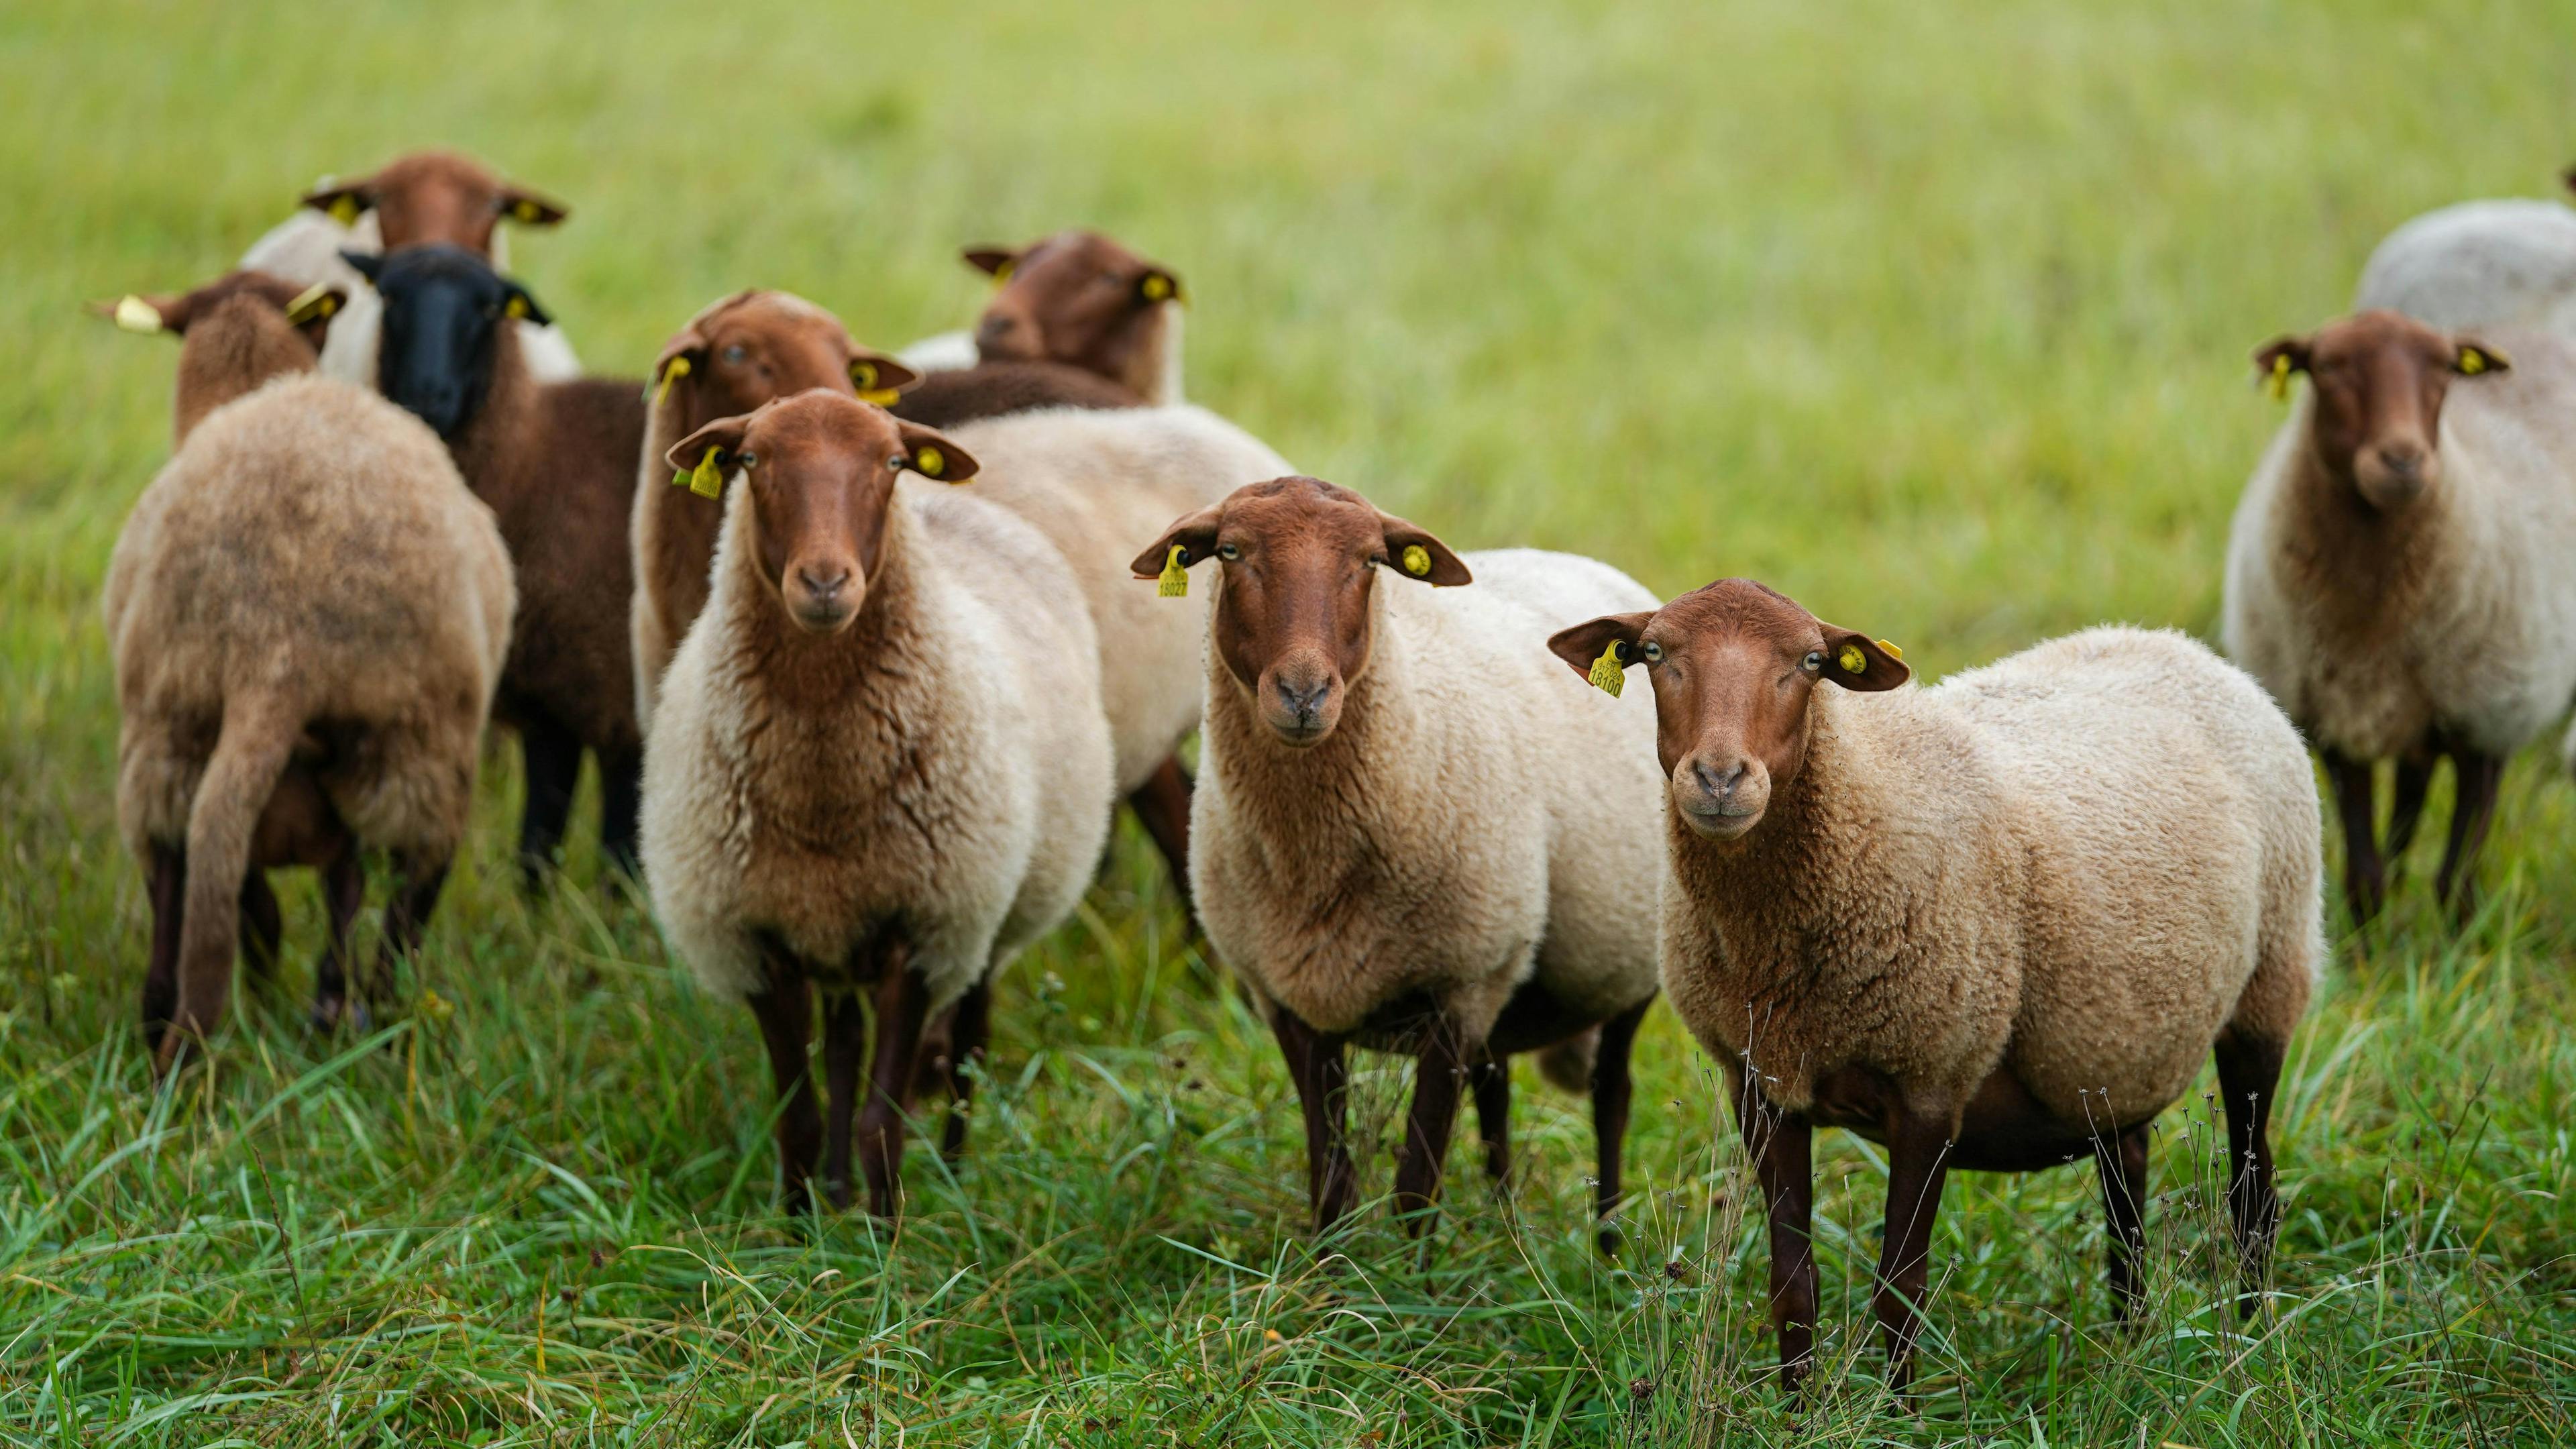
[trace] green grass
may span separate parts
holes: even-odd
[[[1608,1267],[1589,1250],[1581,1106],[1522,1075],[1526,1181],[1506,1205],[1453,1153],[1449,1221],[1421,1258],[1373,1210],[1331,1270],[1308,1250],[1295,1103],[1267,1036],[1183,934],[1140,838],[1125,837],[1084,913],[1009,976],[976,1147],[951,1178],[917,1152],[902,1225],[776,1214],[765,1070],[746,1014],[698,995],[636,904],[599,883],[585,822],[566,888],[527,905],[504,867],[516,772],[495,753],[471,846],[404,996],[452,1001],[353,1042],[301,1031],[302,970],[242,1010],[214,1065],[156,1099],[132,1028],[147,930],[139,879],[111,830],[115,705],[94,599],[121,517],[165,453],[171,351],[79,316],[80,299],[189,284],[220,270],[315,174],[451,142],[575,203],[567,228],[517,240],[518,268],[598,368],[636,374],[677,321],[724,289],[779,284],[825,301],[880,346],[959,322],[982,294],[954,247],[1088,222],[1177,267],[1192,288],[1191,388],[1299,460],[1470,547],[1527,541],[1604,555],[1666,592],[1749,572],[1940,673],[2102,618],[2214,629],[2229,509],[2278,413],[2247,385],[2251,346],[2336,313],[2371,242],[2412,213],[2470,195],[2540,194],[2575,151],[2576,13],[2547,3],[1852,4],[1054,5],[192,5],[24,0],[5,11],[0,406],[0,1436],[40,1444],[1265,1444],[2543,1444],[2576,1435],[2576,1221],[2565,1101],[2576,1088],[2576,797],[2536,750],[2509,775],[2483,920],[2452,938],[2415,877],[2368,949],[2346,941],[2293,1059],[2277,1130],[2287,1211],[2275,1300],[2249,1335],[2224,1312],[2212,1128],[2201,1097],[2164,1119],[2152,1203],[2154,1313],[2133,1336],[2109,1327],[2090,1172],[1956,1179],[1939,1232],[1923,1417],[1887,1413],[1866,1301],[1883,1162],[1839,1133],[1821,1151],[1826,1394],[1793,1422],[1762,1377],[1760,1214],[1704,1060],[1660,1010],[1644,1036],[1629,1257]],[[1382,1194],[1402,1074],[1375,1060],[1361,1074],[1367,1190]],[[289,889],[296,961],[319,936],[311,886]]]

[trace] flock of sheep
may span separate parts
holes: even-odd
[[[1920,689],[1896,647],[1742,578],[1662,601],[1608,563],[1525,548],[1463,554],[1181,398],[1181,280],[1096,233],[966,254],[999,284],[977,327],[890,355],[858,346],[829,311],[774,290],[725,296],[679,327],[645,379],[593,379],[501,256],[495,223],[552,224],[565,209],[454,154],[425,152],[315,192],[234,271],[195,291],[104,308],[129,330],[180,335],[175,450],[119,538],[105,595],[121,705],[119,826],[148,875],[154,927],[142,1017],[164,1077],[221,1024],[237,953],[265,969],[280,946],[268,868],[318,867],[330,918],[312,1014],[322,1028],[365,1017],[420,936],[464,832],[486,720],[515,732],[527,764],[521,866],[542,887],[586,751],[604,779],[606,855],[641,874],[666,935],[706,987],[750,1006],[772,1059],[784,1197],[893,1212],[915,1095],[950,1093],[944,1148],[961,1150],[997,972],[1076,907],[1123,797],[1163,851],[1208,940],[1262,1007],[1302,1100],[1318,1229],[1355,1205],[1344,1118],[1351,1045],[1418,1057],[1393,1206],[1427,1225],[1462,1090],[1473,1095],[1488,1171],[1507,1173],[1511,1055],[1593,1100],[1603,1247],[1613,1247],[1633,1038],[1660,990],[1723,1069],[1771,1216],[1771,1311],[1789,1384],[1810,1369],[1818,1278],[1809,1236],[1814,1128],[1839,1125],[1886,1145],[1891,1179],[1876,1312],[1903,1389],[1945,1173],[2098,1164],[2118,1307],[2136,1312],[2149,1126],[2214,1054],[2233,1154],[2233,1227],[2251,1313],[2279,1215],[2266,1124],[2287,1048],[2325,958],[2315,745],[2338,796],[2354,917],[2375,912],[2443,754],[2460,782],[2440,890],[2464,914],[2503,762],[2576,699],[2576,211],[2548,202],[2473,203],[2411,223],[2373,257],[2355,316],[2257,353],[2264,378],[2311,381],[2245,494],[2228,557],[2224,660],[2180,633],[2097,627]],[[350,953],[369,850],[398,876],[371,960]],[[2398,781],[2384,857],[2375,830],[2374,765]],[[1174,752],[1199,732],[1195,782]]]

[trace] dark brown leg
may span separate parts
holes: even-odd
[[[826,1201],[836,1209],[846,1209],[853,1200],[851,1161],[861,1071],[867,1048],[867,1020],[862,1004],[854,993],[826,992],[821,999],[826,1080],[823,1137],[822,1178]]]
[[[2119,1322],[2135,1323],[2143,1312],[2143,1221],[2149,1153],[2148,1125],[2142,1124],[2121,1131],[2114,1137],[2096,1137],[2094,1144],[2098,1179],[2106,1213],[2109,1258],[2108,1277]]]
[[[451,865],[446,858],[432,862],[404,859],[397,862],[395,885],[384,912],[383,935],[372,971],[360,985],[365,1007],[379,1007],[391,1002],[396,982],[396,964],[418,950]],[[356,1023],[361,1031],[367,1028],[363,1015]]]
[[[2410,846],[2419,821],[2437,758],[2428,752],[2401,756],[2396,764],[2393,807],[2385,836],[2383,854],[2386,871],[2392,878],[2400,860]]]
[[[1444,1017],[1436,1017],[1427,1025],[1417,1059],[1415,1084],[1405,1141],[1398,1155],[1393,1207],[1415,1237],[1431,1228],[1431,1211],[1438,1197],[1462,1088],[1469,1069],[1469,1048],[1460,1031]]]
[[[1783,1388],[1794,1397],[1801,1394],[1812,1368],[1818,1285],[1811,1239],[1812,1193],[1812,1124],[1804,1114],[1782,1111],[1761,1096],[1749,1072],[1730,1070],[1740,1130],[1766,1201],[1769,1220],[1770,1268],[1770,1321],[1780,1346]]]
[[[1344,1039],[1318,1033],[1284,1007],[1271,1007],[1271,1023],[1301,1103],[1308,1149],[1309,1196],[1318,1235],[1328,1232],[1350,1211],[1356,1191],[1355,1173],[1346,1145],[1347,1073]]]
[[[2258,1307],[2280,1214],[2267,1126],[2285,1054],[2281,1044],[2246,1038],[2231,1028],[2216,1040],[2214,1054],[2229,1134],[2231,1157],[2229,1199],[2242,1281],[2241,1316],[2251,1319]]]
[[[350,930],[364,904],[365,884],[361,854],[353,840],[343,840],[338,854],[321,872],[327,918],[327,940],[317,966],[311,1022],[316,1031],[334,1031],[347,1013],[347,976],[356,968],[350,949]]]
[[[1630,1063],[1634,1040],[1652,1001],[1651,997],[1603,1024],[1594,1059],[1592,1097],[1597,1156],[1596,1210],[1599,1246],[1606,1255],[1616,1253],[1620,1235],[1613,1222],[1622,1191],[1623,1143],[1629,1120],[1632,1090]]]
[[[951,1105],[942,1138],[942,1155],[953,1161],[962,1155],[967,1142],[974,1075],[981,1070],[989,1041],[991,996],[989,980],[976,983],[953,1009],[953,1024],[949,1041],[947,1074]]]
[[[779,1102],[774,1131],[780,1160],[783,1207],[793,1215],[811,1211],[811,1184],[822,1130],[809,1061],[809,1042],[812,1032],[812,1000],[803,966],[784,951],[773,948],[767,954],[767,988],[745,998],[757,1020],[772,1065],[774,1086]]]
[[[1510,1168],[1509,1116],[1511,1095],[1510,1062],[1489,1058],[1476,1062],[1470,1069],[1470,1079],[1488,1177],[1499,1186],[1507,1185]]]
[[[2504,764],[2501,758],[2461,749],[2452,754],[2455,782],[2455,799],[2446,852],[2437,877],[2437,893],[2456,927],[2464,925],[2474,916],[2477,906],[2476,863],[2493,820]]]
[[[142,996],[142,1026],[147,1046],[158,1047],[168,1028],[178,1000],[178,964],[186,887],[185,851],[179,847],[155,842],[150,845],[148,892],[153,921],[151,950]]]
[[[2327,751],[2322,756],[2336,802],[2346,846],[2345,889],[2349,910],[2356,926],[2366,925],[2378,915],[2384,899],[2385,879],[2383,864],[2375,841],[2375,784],[2372,764]]]
[[[1910,1391],[1913,1349],[1920,1331],[1920,1313],[1928,1280],[1928,1247],[1946,1180],[1953,1131],[1948,1117],[1921,1113],[1900,1115],[1889,1132],[1889,1187],[1885,1227],[1874,1306],[1889,1360],[1888,1381],[1892,1393],[1902,1398]]]
[[[245,877],[240,898],[239,945],[254,985],[263,988],[272,985],[283,936],[282,912],[264,871],[254,866]]]
[[[1171,880],[1186,910],[1190,905],[1188,858],[1190,808],[1193,785],[1176,758],[1166,759],[1149,778],[1127,797],[1130,807],[1165,859]]]
[[[598,755],[603,799],[601,848],[608,867],[634,880],[641,880],[639,844],[641,754]]]
[[[523,889],[537,890],[555,865],[571,812],[582,751],[580,741],[562,724],[532,711],[518,725],[525,789],[519,851]]]
[[[867,1183],[870,1210],[879,1217],[892,1218],[897,1211],[906,1126],[920,1045],[928,1013],[928,985],[909,965],[909,946],[897,941],[882,954],[874,996],[875,1043],[871,1065],[872,1090],[857,1125],[857,1150]]]

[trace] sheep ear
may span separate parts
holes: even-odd
[[[703,364],[708,340],[692,323],[673,336],[658,354],[649,374],[648,399],[652,406],[659,407],[673,387]]]
[[[1222,504],[1217,504],[1183,516],[1131,563],[1131,571],[1138,579],[1158,579],[1174,564],[1185,570],[1188,565],[1213,556],[1222,517]],[[1171,551],[1176,548],[1183,550],[1176,559]]]
[[[2310,339],[2285,335],[2267,343],[2255,351],[2252,357],[2260,383],[2267,387],[2276,400],[2286,399],[2288,387],[2287,380],[2291,373],[2309,371],[2311,358]]]
[[[1436,587],[1460,586],[1472,583],[1472,574],[1454,552],[1430,533],[1402,519],[1381,513],[1386,555],[1396,571],[1410,578],[1430,583]]]
[[[539,327],[551,326],[551,317],[536,301],[531,293],[516,281],[504,278],[504,313],[510,317],[527,321]]]
[[[1910,668],[1902,662],[1901,653],[1894,645],[1818,621],[1823,634],[1826,663],[1821,676],[1846,689],[1857,692],[1874,692],[1894,689],[1910,680]]]
[[[93,301],[83,305],[93,314],[112,321],[122,330],[142,335],[170,332],[175,335],[184,328],[172,326],[170,319],[172,311],[184,302],[184,298],[155,298],[131,293],[112,301]]]
[[[861,400],[880,406],[892,406],[903,390],[919,383],[919,375],[896,359],[873,350],[853,345],[849,349],[848,373],[851,383]]]
[[[362,212],[376,206],[376,178],[371,175],[343,182],[338,180],[326,181],[299,198],[303,205],[326,213],[343,227],[355,224]]]
[[[553,226],[567,219],[569,212],[567,207],[539,194],[514,186],[505,186],[499,196],[498,211],[501,216],[522,224],[537,226]]]
[[[2452,365],[2453,373],[2462,376],[2477,376],[2482,374],[2507,372],[2511,370],[2511,360],[2499,350],[2472,340],[2463,338],[2456,341],[2456,350]]]
[[[898,465],[942,483],[964,484],[978,473],[980,465],[974,457],[937,430],[899,419],[897,423],[905,451]]]
[[[673,445],[666,453],[664,461],[684,476],[673,481],[684,481],[688,475],[708,469],[710,450],[714,450],[713,462],[717,468],[739,452],[752,420],[748,414],[712,421]]]
[[[965,248],[961,253],[962,259],[972,266],[993,276],[996,282],[1007,282],[1018,257],[1017,251],[1000,247],[983,246]]]
[[[1655,610],[1600,617],[1559,631],[1549,638],[1547,647],[1581,677],[1615,694],[1604,678],[1623,676],[1626,668],[1639,660],[1638,646],[1643,631],[1655,616]]]
[[[318,351],[325,345],[332,320],[347,305],[348,295],[346,290],[317,282],[286,304],[285,315],[288,321],[302,330]]]
[[[378,281],[384,264],[382,254],[351,249],[341,249],[338,254],[341,260],[362,276],[372,285]]]
[[[1140,302],[1153,304],[1169,301],[1186,304],[1186,298],[1179,277],[1168,269],[1157,266],[1146,271],[1138,281],[1138,295]]]

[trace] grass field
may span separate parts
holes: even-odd
[[[2277,411],[2246,383],[2252,345],[2337,312],[2372,241],[2416,211],[2472,195],[2541,194],[2576,151],[2576,10],[2546,3],[1740,3],[812,6],[18,2],[0,11],[12,124],[0,130],[0,319],[16,344],[0,404],[0,1432],[24,1444],[1590,1445],[1594,1444],[2505,1445],[2576,1438],[2576,1212],[2566,1102],[2576,1087],[2576,794],[2536,750],[2509,774],[2484,917],[2456,938],[2435,923],[2420,859],[2385,929],[2339,946],[2276,1119],[2287,1211],[2275,1301],[2246,1335],[2224,1309],[2214,1137],[2202,1097],[2164,1120],[2150,1212],[2155,1312],[2134,1335],[2111,1329],[2091,1172],[1954,1179],[1940,1232],[1922,1417],[1886,1410],[1867,1299],[1884,1163],[1851,1137],[1820,1138],[1825,1395],[1793,1421],[1765,1379],[1760,1213],[1705,1061],[1660,1008],[1643,1038],[1628,1257],[1610,1266],[1590,1250],[1582,1108],[1523,1073],[1526,1180],[1505,1203],[1453,1152],[1447,1224],[1422,1258],[1373,1210],[1333,1271],[1309,1253],[1295,1100],[1266,1033],[1185,937],[1142,837],[1126,836],[1081,915],[1008,977],[974,1151],[951,1177],[918,1153],[902,1225],[777,1215],[765,1069],[747,1013],[699,995],[635,901],[600,880],[586,821],[563,889],[523,902],[506,867],[516,767],[493,752],[473,840],[393,1023],[367,1040],[314,1040],[301,1029],[302,971],[240,1013],[214,1065],[156,1099],[133,1026],[148,926],[139,876],[112,831],[114,701],[95,598],[119,521],[166,452],[171,349],[81,317],[81,299],[188,285],[221,270],[311,178],[433,142],[464,146],[576,206],[565,229],[515,240],[516,267],[600,370],[637,374],[678,321],[722,290],[782,285],[828,303],[880,346],[962,321],[983,293],[955,246],[1097,224],[1187,276],[1192,395],[1464,548],[1528,542],[1601,554],[1668,593],[1741,572],[1901,645],[1932,676],[2104,618],[2214,631],[2228,513]],[[1360,1075],[1366,1191],[1383,1194],[1404,1074],[1377,1060]],[[319,941],[316,898],[288,889],[294,958]]]

